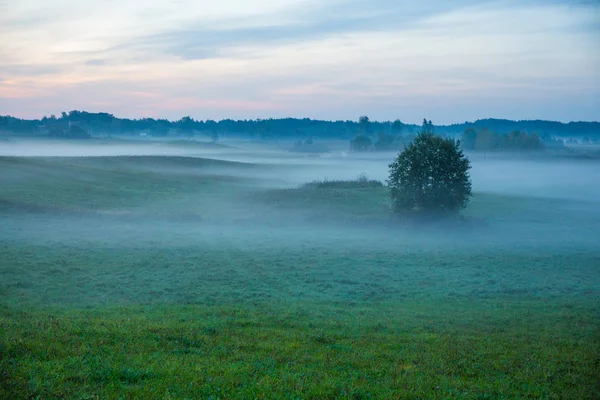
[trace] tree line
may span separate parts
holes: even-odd
[[[57,131],[66,132],[69,126],[77,126],[94,135],[145,135],[158,137],[175,136],[192,137],[197,136],[215,139],[221,136],[250,137],[268,140],[269,139],[325,138],[332,139],[353,138],[364,128],[360,121],[329,121],[292,118],[272,119],[238,120],[227,119],[219,121],[211,120],[197,120],[187,116],[175,121],[149,118],[135,119],[119,118],[107,113],[92,113],[74,110],[69,112],[64,112],[59,116],[51,115],[38,120],[29,120],[6,116],[0,116],[0,132],[4,131],[19,135],[55,136]],[[414,131],[419,126],[403,124],[399,121],[392,122],[369,121],[369,132],[391,132],[401,126]]]
[[[464,132],[461,139],[461,145],[465,150],[486,151],[531,151],[540,150],[544,148],[542,141],[536,132],[529,134],[525,132],[516,130],[509,133],[503,133],[493,132],[486,128],[477,129],[471,128],[467,128]]]
[[[137,119],[118,118],[108,113],[93,113],[75,110],[56,116],[52,115],[30,120],[7,116],[0,116],[0,134],[47,136],[58,135],[68,135],[73,125],[92,135],[138,135],[142,134],[150,136],[203,136],[214,140],[221,136],[246,137],[265,139],[336,139],[359,140],[354,143],[357,148],[371,148],[377,150],[395,150],[405,144],[421,130],[419,125],[405,123],[399,120],[391,121],[374,121],[365,116],[360,117],[358,121],[328,121],[305,118],[258,119],[252,120],[197,120],[188,116],[175,121],[164,119],[145,118]],[[494,132],[538,132],[541,139],[545,136],[600,138],[600,122],[577,122],[565,123],[549,121],[515,121],[490,119],[460,124],[432,126],[437,134],[455,137],[462,135],[465,130],[471,128],[477,131],[486,128]]]

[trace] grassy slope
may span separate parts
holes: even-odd
[[[50,214],[61,213],[65,215],[76,214],[144,215],[167,216],[173,219],[190,217],[195,220],[214,214],[216,218],[221,210],[214,210],[213,204],[223,205],[232,198],[231,194],[252,184],[252,180],[236,178],[227,172],[233,169],[249,169],[257,167],[248,164],[187,157],[122,156],[117,157],[61,158],[31,158],[25,159],[6,157],[0,157],[0,168],[5,172],[0,178],[4,190],[0,194],[0,211],[32,211]]]
[[[81,159],[0,159],[2,171],[0,255],[0,398],[125,398],[468,398],[595,398],[600,371],[599,276],[600,254],[591,235],[597,222],[578,212],[582,207],[555,200],[476,195],[468,214],[497,223],[520,221],[527,230],[512,242],[492,243],[498,231],[455,234],[373,229],[338,229],[334,226],[367,221],[384,224],[389,218],[386,188],[250,190],[250,182],[228,176],[209,162],[195,159],[142,157]],[[300,221],[328,221],[316,231],[314,226],[236,228],[175,221],[96,219],[95,213],[118,210],[144,216],[182,213],[211,214],[212,219],[236,222],[229,207],[264,206],[277,218],[292,209]],[[569,211],[573,241],[547,247],[529,236],[563,231],[565,209]],[[217,167],[247,168],[251,166],[226,164]]]

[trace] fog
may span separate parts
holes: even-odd
[[[341,190],[309,189],[301,185],[316,180],[354,180],[360,175],[385,182],[394,153],[348,153],[343,142],[329,144],[334,150],[325,154],[290,153],[291,143],[253,143],[229,140],[218,144],[194,142],[142,142],[109,140],[86,143],[48,142],[13,142],[0,144],[0,186],[1,244],[5,254],[21,261],[3,270],[7,293],[28,293],[41,301],[88,301],[88,297],[72,279],[89,279],[113,285],[126,270],[144,259],[148,266],[131,273],[149,274],[145,288],[138,280],[118,284],[132,293],[128,300],[151,299],[146,289],[168,286],[161,278],[181,286],[190,277],[181,270],[199,263],[216,275],[207,278],[195,269],[188,271],[209,292],[222,262],[236,274],[219,295],[238,296],[232,286],[267,274],[273,279],[283,279],[274,295],[320,297],[319,289],[290,275],[296,264],[304,266],[303,274],[315,274],[312,264],[325,276],[366,274],[360,285],[378,285],[385,290],[414,292],[413,281],[423,274],[422,265],[428,265],[426,274],[448,290],[467,296],[476,289],[482,293],[495,293],[512,286],[528,291],[595,291],[599,286],[598,267],[600,242],[596,229],[600,224],[600,162],[590,160],[578,161],[557,158],[493,157],[471,154],[474,197],[460,220],[429,222],[405,221],[392,215],[386,188]],[[75,275],[46,276],[48,262],[78,271]],[[62,285],[61,276],[71,285],[60,293],[44,294],[43,285]],[[18,289],[24,276],[34,280],[44,276],[35,290]],[[394,278],[387,283],[377,277],[382,267]],[[482,274],[495,285],[483,286],[476,277]],[[252,264],[265,265],[264,270],[243,269]],[[254,288],[253,296],[262,296],[262,286]],[[160,268],[167,265],[177,272],[172,275]],[[456,283],[466,276],[469,283]],[[350,295],[342,290],[340,299]],[[433,271],[435,264],[444,268]],[[480,270],[490,263],[490,270]]]
[[[219,144],[191,141],[111,140],[97,140],[93,144],[43,141],[15,141],[8,143],[0,143],[0,156],[21,157],[107,157],[130,156],[169,156],[203,158],[262,166],[251,170],[225,168],[221,170],[224,174],[241,177],[263,179],[276,186],[293,187],[315,180],[350,180],[362,175],[385,182],[388,176],[389,166],[397,153],[379,152],[359,154],[348,152],[346,141],[329,142],[332,152],[321,154],[306,154],[290,152],[291,142],[271,142],[225,141]],[[549,157],[543,158],[512,157],[499,158],[487,157],[480,154],[468,154],[472,164],[471,175],[474,191],[521,196],[531,196],[596,201],[600,194],[600,176],[597,172],[600,165],[598,160],[573,160]],[[165,167],[164,171],[174,173],[193,173],[202,174],[207,171],[190,169],[176,169]],[[209,173],[220,172],[213,167]]]

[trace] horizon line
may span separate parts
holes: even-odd
[[[71,110],[69,111],[61,111],[60,115],[55,114],[45,115],[40,118],[24,118],[8,114],[4,115],[0,115],[0,117],[7,117],[29,121],[41,121],[45,118],[49,118],[53,115],[58,119],[62,119],[62,112],[68,114],[73,111],[90,114],[106,114],[111,116],[116,119],[127,120],[138,120],[149,119],[167,121],[171,123],[175,123],[185,118],[189,118],[197,122],[202,122],[213,121],[218,123],[224,121],[257,121],[280,120],[292,119],[295,120],[306,120],[335,123],[338,122],[349,122],[358,123],[358,117],[356,120],[344,119],[321,119],[317,118],[292,116],[284,117],[252,118],[231,118],[213,119],[209,118],[205,119],[197,119],[188,114],[178,119],[163,118],[154,116],[133,117],[121,117],[107,111],[93,112],[82,110]],[[481,121],[490,120],[514,122],[547,122],[558,123],[566,125],[576,123],[600,123],[598,120],[573,120],[567,121],[540,119],[539,118],[529,119],[517,119],[490,117],[474,119],[473,121],[467,120],[460,122],[437,124],[432,120],[434,126],[445,126],[462,125]],[[369,117],[369,121],[373,123],[391,123],[399,121],[406,125],[415,125],[420,126],[421,122],[405,122],[398,118],[391,120],[376,120]],[[360,115],[360,117],[365,116],[369,115]],[[431,121],[427,118],[422,119]]]

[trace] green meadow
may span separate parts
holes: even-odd
[[[292,163],[279,162],[288,154],[251,147],[244,149],[171,143],[157,149],[181,149],[181,154],[105,155],[74,157],[0,157],[0,398],[5,399],[459,399],[599,399],[600,392],[600,197],[551,196],[480,189],[474,182],[474,197],[460,220],[416,221],[392,216],[387,187],[364,179],[335,181],[335,170],[327,169],[338,162],[294,155]],[[599,164],[590,161],[581,165],[582,173],[592,174]],[[578,177],[570,176],[556,183],[568,188]],[[339,160],[360,170],[361,160]]]

